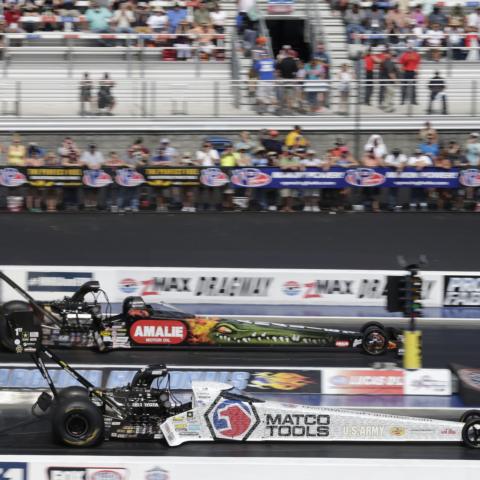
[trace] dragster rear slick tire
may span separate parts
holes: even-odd
[[[68,446],[79,447],[88,447],[96,445],[102,442],[104,438],[104,423],[103,416],[99,408],[95,405],[87,398],[76,395],[61,401],[54,407],[52,418],[52,430],[54,437],[58,442]]]
[[[479,449],[480,447],[480,418],[473,418],[465,423],[462,429],[462,439],[464,445],[470,448]]]
[[[87,389],[83,387],[79,386],[71,386],[62,389],[58,391],[58,404],[62,401],[67,400],[74,398],[84,398],[88,399],[89,393]]]
[[[460,422],[466,423],[474,419],[480,419],[480,410],[468,410],[464,412],[460,418]]]

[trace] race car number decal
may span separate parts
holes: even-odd
[[[175,320],[137,320],[130,326],[130,336],[133,342],[145,345],[168,344],[178,344],[183,342],[187,335],[187,329],[186,325],[179,321]]]

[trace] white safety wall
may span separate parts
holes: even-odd
[[[242,304],[363,306],[385,306],[384,292],[388,275],[401,275],[403,271],[369,270],[264,269],[177,268],[169,267],[103,267],[37,266],[33,267],[17,266],[5,266],[0,268],[31,295],[38,300],[58,299],[71,294],[84,282],[91,279],[98,280],[112,302],[120,302],[128,295],[141,295],[152,302],[159,301],[175,303],[219,303]],[[457,306],[480,306],[480,272],[422,272],[424,283],[424,307]],[[0,302],[20,297],[2,281],[0,288]]]

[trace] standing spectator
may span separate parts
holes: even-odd
[[[433,102],[437,99],[441,100],[442,108],[442,114],[447,116],[447,104],[446,85],[444,79],[440,75],[440,74],[437,70],[434,75],[430,80],[428,84],[428,88],[430,92],[429,104],[426,113],[431,116],[432,112],[432,108]]]
[[[141,137],[138,137],[135,141],[127,150],[127,157],[135,163],[140,163],[145,165],[148,161],[150,153],[150,150],[145,146]],[[114,156],[109,159],[114,159]],[[115,151],[116,156],[117,155]]]
[[[477,31],[480,30],[480,7],[477,7],[475,10],[470,13],[467,17],[466,25],[467,27],[471,27],[477,29]]]
[[[213,148],[212,144],[206,140],[203,144],[201,149],[196,152],[196,164],[203,167],[214,167],[219,166],[220,160],[220,156],[217,150]],[[217,203],[218,193],[214,187],[200,186],[199,189],[199,208],[205,210],[211,209],[215,211],[215,204]]]
[[[479,37],[478,28],[472,27],[467,27],[467,33],[464,38],[465,46],[467,49],[466,61],[470,62],[474,62],[478,61],[479,57]]]
[[[397,173],[401,173],[407,164],[407,156],[398,148],[394,148],[391,154],[386,155],[384,161],[384,165],[389,168],[397,172]],[[388,199],[389,209],[395,211],[401,211],[402,207],[399,200],[400,195],[400,189],[397,187],[392,187],[388,189]]]
[[[369,137],[367,142],[364,147],[364,151],[368,151],[373,150],[375,158],[383,159],[387,155],[388,151],[383,139],[381,135],[374,134]]]
[[[119,212],[119,205],[121,201],[120,198],[123,194],[124,190],[128,188],[120,186],[114,182],[106,187],[107,189],[107,193],[106,204],[108,209],[113,213]],[[106,167],[113,170],[113,174],[117,168],[123,167],[127,167],[128,165],[118,154],[116,151],[110,151],[104,165]],[[120,213],[123,213],[123,207]]]
[[[54,187],[48,187],[43,191],[45,203],[47,208],[47,212],[54,213],[52,212],[57,212],[58,207],[62,200],[62,194],[63,190],[61,188],[53,186]],[[49,152],[45,155],[44,164],[47,168],[48,166],[55,167],[59,165],[59,160],[54,152]]]
[[[42,206],[42,191],[39,187],[33,186],[28,186],[27,189],[26,204],[26,208],[31,212],[41,212]],[[26,166],[39,167],[44,165],[43,151],[34,143],[30,143],[27,151],[25,163]]]
[[[220,167],[233,167],[237,166],[240,159],[240,154],[234,151],[233,147],[229,146],[222,153],[220,157]],[[234,191],[233,187],[227,185],[223,192],[223,198],[222,207],[226,210],[233,210],[234,206],[233,199]]]
[[[157,149],[156,154],[152,156],[149,162],[150,165],[163,167],[174,166],[176,163],[176,154],[172,156],[171,151],[167,151],[169,147],[169,140],[164,138]],[[156,212],[168,212],[168,205],[173,195],[172,189],[160,186],[154,188],[156,201]]]
[[[435,141],[434,137],[432,136],[427,136],[426,141],[422,142],[418,147],[418,148],[422,154],[427,155],[432,159],[432,164],[435,162],[440,152],[439,145]]]
[[[304,167],[301,163],[301,159],[296,151],[287,150],[282,153],[279,162],[279,166],[281,170],[294,172],[304,170]],[[280,191],[280,195],[284,200],[284,204],[281,210],[283,212],[293,212],[293,203],[294,197],[298,196],[298,191],[294,189],[286,188],[281,188]]]
[[[413,105],[418,105],[416,95],[416,80],[421,58],[418,52],[411,47],[410,47],[399,57],[399,62],[402,67],[403,72],[402,75],[401,102],[402,106],[408,98]]]
[[[176,148],[171,146],[171,141],[167,138],[163,138],[161,141],[160,145],[160,149],[161,149],[166,161],[167,161],[173,164],[177,162],[178,160],[178,152]]]
[[[380,193],[380,187],[363,187],[361,192],[362,194],[363,203],[364,207],[370,207],[372,211],[376,213],[380,211],[379,199]],[[361,162],[362,166],[369,168],[374,168],[383,166],[382,157],[377,156],[375,152],[375,148],[372,147],[365,151]]]
[[[303,212],[320,212],[319,202],[320,194],[320,189],[304,189],[304,205]],[[308,149],[306,152],[306,156],[300,162],[303,168],[319,169],[328,170],[328,163],[327,161],[316,156],[316,151],[312,149]]]
[[[84,151],[81,156],[80,159],[81,164],[89,169],[94,170],[102,169],[101,168],[104,162],[104,157],[101,151],[98,150],[96,144],[90,144],[87,150]],[[84,204],[86,208],[98,208],[98,190],[93,187],[84,187],[85,197]]]
[[[249,153],[251,153],[255,150],[256,146],[256,142],[251,138],[250,132],[245,130],[240,133],[240,140],[235,145],[235,149],[238,151],[243,150]]]
[[[348,64],[343,64],[340,70],[337,75],[338,87],[339,92],[340,96],[340,102],[339,109],[338,113],[344,115],[348,115],[349,105],[350,88],[354,77],[352,73]]]
[[[278,138],[279,132],[275,130],[269,130],[267,138],[262,138],[261,143],[265,149],[267,153],[275,152],[278,156],[283,152],[283,146],[282,142]]]
[[[309,142],[307,138],[303,134],[302,130],[300,126],[296,125],[287,135],[285,139],[285,145],[287,148],[298,147],[305,147],[309,146]]]
[[[260,59],[255,62],[253,67],[258,80],[256,92],[257,105],[258,109],[257,112],[261,114],[269,112],[273,114],[272,109],[276,101],[275,88],[274,82],[275,78],[275,62],[266,51],[260,54]]]
[[[66,137],[57,151],[62,166],[69,167],[78,167],[82,165],[80,162],[80,151],[76,144],[70,137]],[[78,210],[80,188],[76,186],[72,186],[64,189],[63,198],[65,209],[70,210]]]
[[[93,113],[93,94],[92,96],[93,82],[89,77],[89,73],[85,72],[81,81],[80,82],[80,115],[83,116],[87,114]]]
[[[478,133],[474,132],[470,134],[465,146],[465,155],[469,165],[474,168],[480,168],[480,137]]]
[[[104,73],[104,77],[100,80],[99,84],[98,95],[97,93],[99,114],[113,115],[112,111],[115,105],[115,100],[113,95],[112,90],[115,84],[111,79],[108,73]]]
[[[439,138],[438,133],[436,129],[432,127],[431,123],[430,121],[426,121],[423,128],[419,130],[418,137],[418,138],[422,143],[422,141],[426,141],[429,136],[433,137],[434,141],[438,144]]]
[[[410,210],[416,210],[419,205],[423,212],[428,210],[427,195],[426,189],[422,187],[413,187],[411,189]],[[409,167],[413,167],[417,170],[422,170],[426,167],[431,167],[433,164],[432,159],[428,155],[422,154],[421,150],[417,149],[414,153],[408,160],[407,164]]]
[[[290,49],[287,52],[287,56],[277,63],[277,69],[283,82],[281,90],[282,107],[286,107],[290,111],[294,109],[295,87],[294,83],[298,69],[298,64],[296,59],[294,50]]]
[[[305,91],[308,103],[309,104],[311,113],[321,112],[326,104],[326,94],[325,87],[328,88],[328,85],[325,80],[325,70],[320,61],[316,58],[314,58],[304,67],[305,73]]]
[[[370,105],[372,94],[373,94],[374,86],[375,61],[375,57],[372,52],[371,48],[368,48],[363,58],[363,63],[365,74],[365,90],[364,105]]]
[[[385,112],[390,113],[394,111],[395,84],[398,77],[397,69],[393,60],[390,51],[386,51],[381,62],[379,76],[381,82],[379,100],[380,108],[384,108]]]
[[[325,70],[325,76],[328,80],[330,77],[330,67],[331,63],[330,56],[326,51],[325,46],[323,43],[318,43],[316,49],[314,53],[314,58],[318,60],[324,68]]]
[[[10,166],[24,166],[26,157],[26,147],[21,143],[21,139],[18,134],[14,134],[12,138],[12,142],[9,146],[7,150],[7,164]]]

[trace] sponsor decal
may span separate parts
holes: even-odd
[[[99,188],[109,185],[114,182],[112,178],[106,171],[100,169],[100,170],[83,170],[83,176],[82,180],[85,185],[90,187]]]
[[[480,306],[480,277],[476,276],[445,276],[444,306]]]
[[[115,181],[118,185],[126,187],[135,187],[144,183],[145,183],[145,179],[143,175],[137,171],[132,169],[127,168],[123,168],[116,171]]]
[[[283,284],[282,289],[283,293],[288,296],[295,296],[299,294],[300,294],[302,287],[300,283],[296,281],[287,281]]]
[[[392,436],[399,437],[403,436],[406,434],[406,430],[404,427],[396,426],[395,426],[390,428],[390,433]]]
[[[33,292],[74,292],[83,284],[88,281],[92,280],[93,276],[92,272],[27,272],[27,290]]]
[[[356,426],[354,425],[350,426],[346,424],[343,428],[343,434],[347,437],[363,437],[367,438],[372,437],[381,437],[384,435],[384,431],[385,427],[376,425],[375,426],[369,425],[360,425]]]
[[[424,369],[416,371],[407,371],[405,374],[405,395],[451,395],[451,371],[444,369]]]
[[[231,176],[231,182],[235,185],[241,187],[262,187],[267,185],[271,183],[272,179],[270,175],[258,169],[254,168],[244,168],[233,170]]]
[[[459,183],[467,187],[480,187],[480,170],[476,169],[467,169],[460,171],[459,176]]]
[[[270,287],[273,281],[273,277],[200,277],[195,288],[194,295],[199,296],[220,296],[243,297],[264,297],[268,296]]]
[[[458,431],[449,427],[448,428],[442,429],[440,433],[442,435],[457,435],[458,433]]]
[[[322,392],[326,394],[349,394],[360,395],[364,394],[383,395],[404,395],[404,371],[400,370],[384,370],[362,369],[326,369],[322,375]]]
[[[338,347],[349,347],[350,343],[348,340],[338,340],[336,341],[335,342],[335,346]]]
[[[74,467],[49,467],[47,471],[48,476],[48,480],[128,480],[128,471],[123,468]]]
[[[286,282],[289,283],[296,283],[302,291],[302,298],[306,299],[319,298],[323,297],[325,295],[354,295],[353,288],[354,280],[323,279],[321,280],[316,280],[300,284],[296,282]],[[282,290],[285,295],[291,296],[296,295],[301,292],[297,291],[293,293],[286,289],[286,284],[284,284]]]
[[[135,293],[138,288],[138,284],[136,280],[131,278],[126,278],[119,281],[119,288],[122,292],[126,294],[130,294]]]
[[[153,467],[153,468],[145,472],[145,480],[169,480],[169,472],[159,467]]]
[[[204,185],[212,187],[218,187],[226,185],[230,182],[228,175],[218,168],[211,167],[213,168],[206,168],[201,170],[200,182]]]
[[[28,182],[27,178],[25,175],[15,168],[7,167],[9,168],[4,168],[0,169],[0,185],[7,187],[15,187],[20,186]]]
[[[345,181],[349,184],[354,186],[365,187],[372,187],[382,185],[385,181],[385,177],[382,173],[378,172],[373,169],[369,168],[359,168],[355,169],[350,169],[346,171],[345,177]]]
[[[210,410],[206,413],[205,417],[208,425],[211,430],[214,437],[220,439],[241,440],[245,440],[257,425],[259,421],[255,410],[252,404],[243,401],[224,399],[220,398],[218,403],[214,404]]]
[[[0,480],[28,480],[27,469],[27,464],[22,462],[0,462]]]
[[[272,390],[291,391],[303,389],[305,387],[317,383],[306,375],[294,372],[255,372],[252,376],[248,384],[249,387],[260,390]]]
[[[302,437],[306,438],[311,437],[324,437],[329,436],[330,415],[311,413],[313,414],[269,414],[267,413],[265,417],[265,431],[267,436],[274,437]]]
[[[167,344],[178,344],[183,342],[187,335],[187,328],[185,324],[180,321],[174,320],[137,320],[130,326],[130,337],[135,343],[144,345]]]

